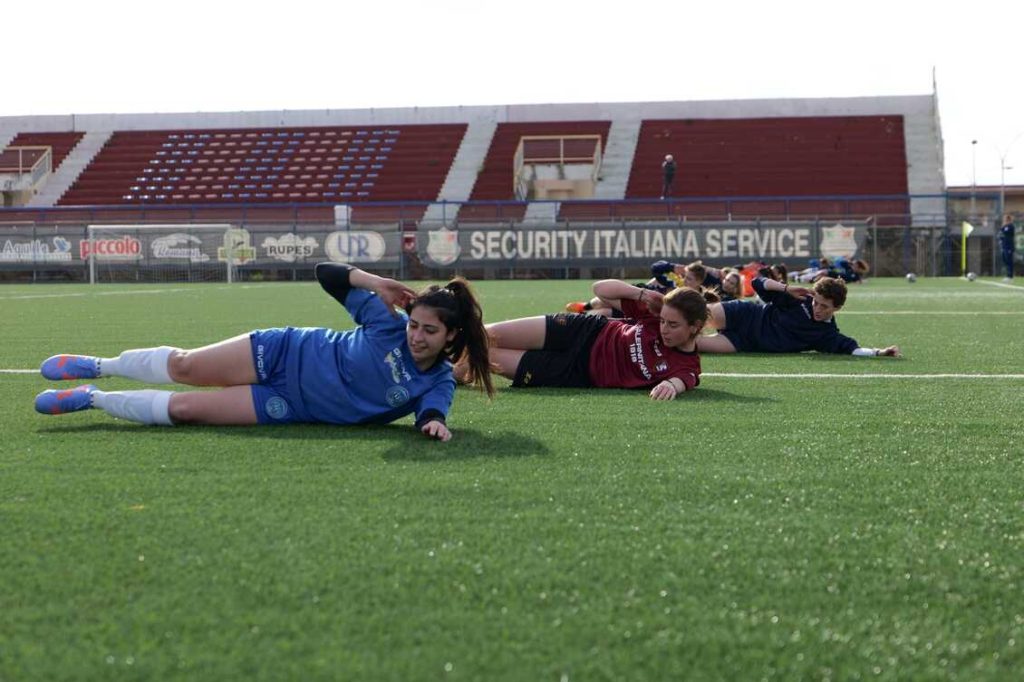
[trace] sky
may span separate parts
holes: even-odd
[[[1,33],[8,66],[0,95],[0,116],[54,114],[246,111],[581,102],[673,101],[931,94],[937,87],[947,182],[951,186],[1024,184],[1024,2],[982,0],[956,4],[866,0],[848,3],[796,0],[713,2],[579,2],[575,0],[395,0],[367,2],[185,0],[169,3],[111,0],[53,0],[33,5],[40,17],[24,17]]]

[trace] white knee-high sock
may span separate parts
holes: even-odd
[[[112,416],[139,423],[157,425],[173,425],[169,413],[169,401],[174,392],[148,389],[144,390],[106,392],[97,390],[92,393],[92,407],[103,410]]]
[[[158,384],[174,383],[169,374],[168,367],[169,357],[175,348],[167,346],[155,347],[157,348],[137,349],[124,351],[116,358],[100,359],[100,376],[121,376],[149,383]]]

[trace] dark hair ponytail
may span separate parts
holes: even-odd
[[[444,350],[445,357],[454,364],[464,359],[469,368],[467,380],[492,398],[495,392],[491,378],[489,354],[489,338],[484,327],[482,310],[468,282],[460,277],[452,280],[443,287],[432,285],[418,295],[407,307],[407,313],[420,306],[427,306],[435,310],[441,322],[450,330],[455,330],[456,334],[451,342]]]

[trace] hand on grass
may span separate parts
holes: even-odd
[[[878,355],[888,357],[901,358],[902,354],[898,346],[893,345],[879,350]]]
[[[433,420],[428,422],[421,427],[421,432],[428,437],[444,442],[451,440],[452,434],[443,422]]]
[[[675,387],[668,381],[662,381],[653,388],[650,393],[651,399],[664,401],[675,399],[678,393]]]

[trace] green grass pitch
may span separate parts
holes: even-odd
[[[37,374],[0,373],[0,680],[504,680],[1017,679],[1024,662],[1024,289],[990,281],[878,279],[854,288],[838,320],[842,331],[868,346],[900,344],[905,360],[824,356],[704,356],[702,387],[670,403],[652,403],[642,391],[511,390],[505,380],[494,402],[460,388],[449,421],[455,435],[449,444],[426,441],[405,421],[385,427],[156,428],[116,421],[97,411],[57,418],[35,415],[31,400],[49,384]],[[297,284],[118,286],[6,286],[0,289],[0,369],[32,368],[53,352],[116,353],[125,348],[165,344],[192,347],[269,325],[351,326],[347,314],[314,283]],[[582,282],[483,282],[478,284],[488,321],[555,311],[590,291]]]

